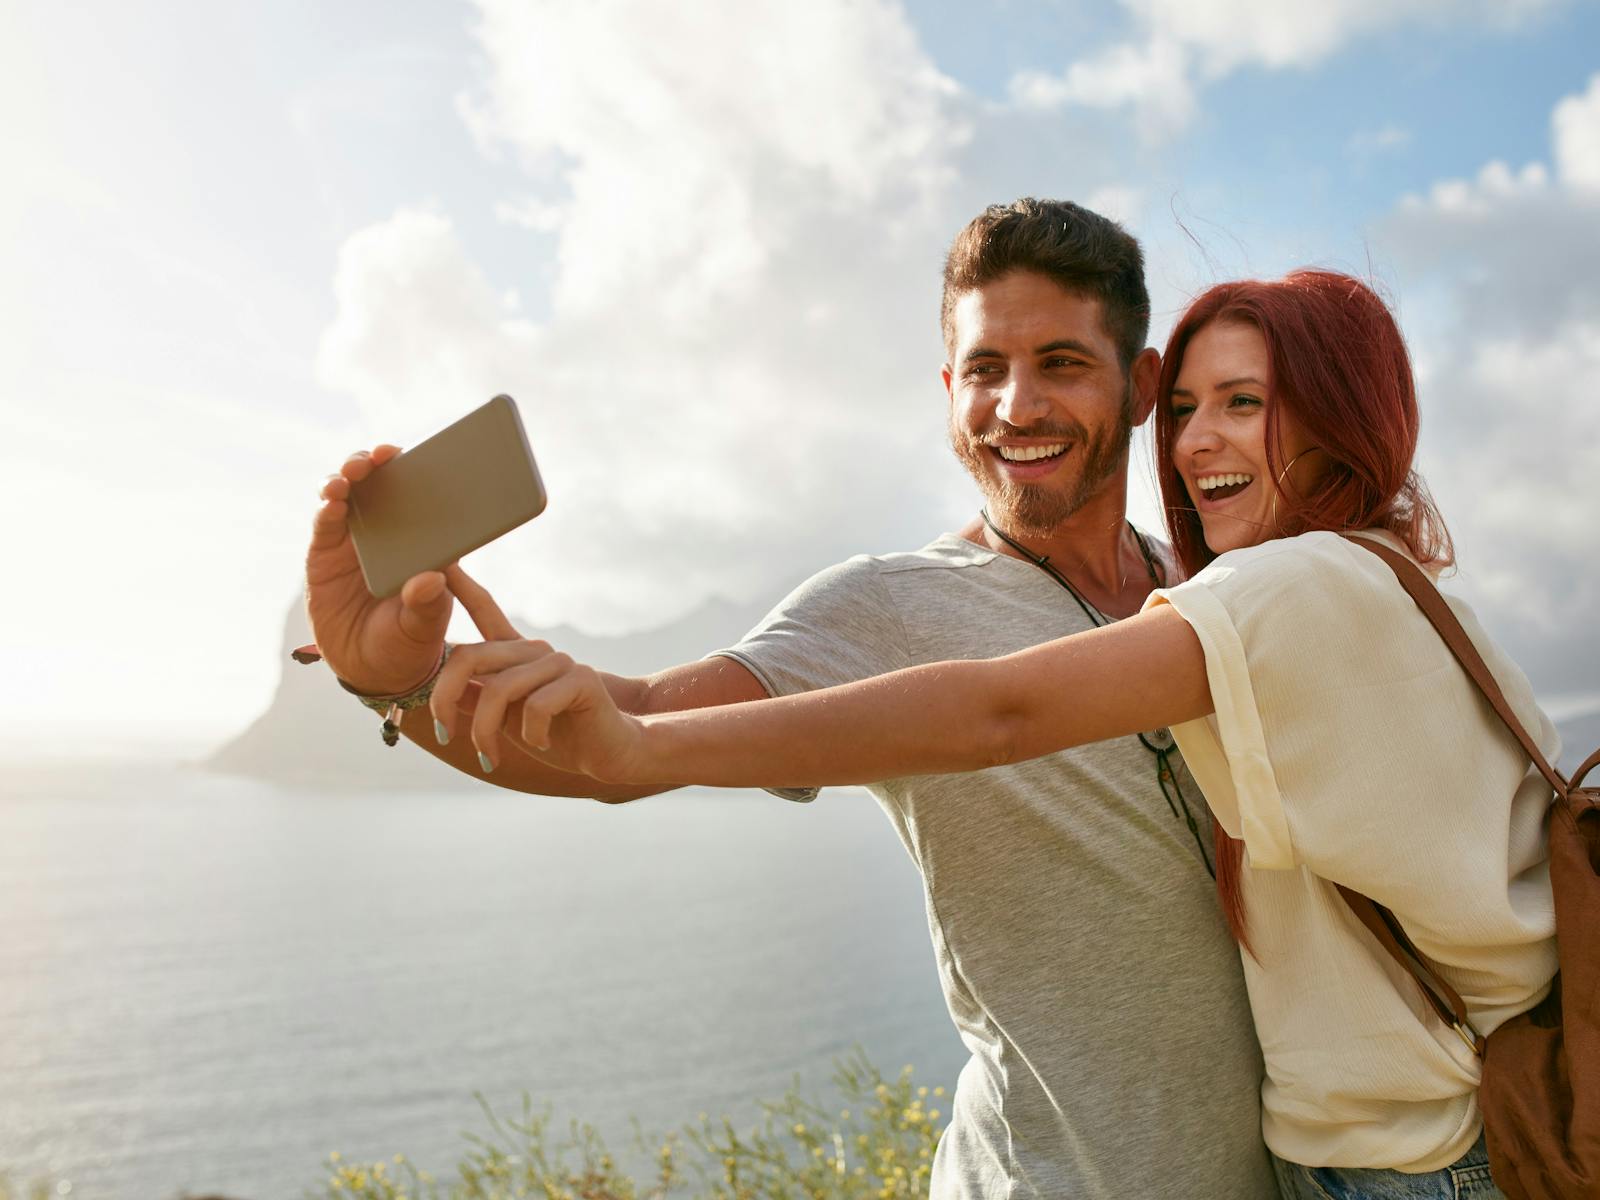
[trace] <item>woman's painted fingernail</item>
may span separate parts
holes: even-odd
[[[449,741],[449,734],[442,721],[436,718],[434,721],[434,730],[437,742],[440,746],[447,745]]]
[[[493,764],[484,752],[478,751],[478,760],[482,769],[486,774],[492,772],[494,768]]]

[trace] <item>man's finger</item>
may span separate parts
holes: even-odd
[[[457,562],[445,568],[444,575],[451,592],[460,600],[482,636],[487,640],[510,640],[522,637],[489,592],[464,572]]]
[[[439,572],[425,572],[407,580],[400,592],[401,608],[398,619],[402,633],[416,642],[435,642],[443,639],[448,623],[452,599],[443,577]]]
[[[376,466],[369,451],[362,450],[353,452],[345,459],[340,468],[340,474],[352,483],[360,482],[366,478]]]

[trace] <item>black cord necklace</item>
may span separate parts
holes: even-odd
[[[1168,728],[1137,733],[1136,738],[1157,760],[1158,782],[1173,817],[1183,822],[1191,832],[1208,873],[1215,877],[1215,870],[1195,821],[1169,759],[1177,744]],[[1111,619],[1092,606],[1065,575],[1049,562],[1048,557],[1035,554],[1000,530],[992,520],[985,507],[980,509],[980,517],[991,532],[1025,559],[1043,571],[1072,596],[1093,627],[1097,628],[1111,623]],[[1139,549],[1152,584],[1159,587],[1161,582],[1151,553],[1143,537],[1130,521],[1127,526]]]

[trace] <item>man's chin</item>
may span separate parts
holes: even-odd
[[[991,519],[1004,531],[1013,536],[1036,537],[1049,536],[1081,507],[1082,498],[1076,494],[1066,495],[1044,486],[1008,483],[1004,486],[984,488],[986,507]]]

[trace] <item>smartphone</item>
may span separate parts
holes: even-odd
[[[348,525],[368,590],[376,597],[394,596],[409,577],[445,566],[532,519],[545,509],[547,497],[514,400],[502,394],[377,469],[350,490]]]

